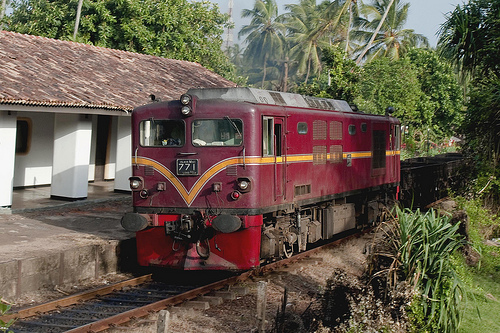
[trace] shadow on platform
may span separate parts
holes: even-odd
[[[11,213],[19,213],[67,206],[71,206],[88,203],[89,201],[96,202],[119,199],[122,198],[130,197],[130,193],[122,192],[115,192],[114,187],[114,181],[100,181],[98,182],[92,182],[88,184],[88,193],[86,199],[74,201],[69,200],[51,199],[51,186],[46,186],[30,187],[18,189],[14,189],[13,193],[12,206],[10,210]]]

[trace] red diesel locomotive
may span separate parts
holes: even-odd
[[[380,218],[384,205],[396,195],[400,179],[400,123],[396,118],[353,111],[346,101],[308,97],[302,95],[247,88],[226,88],[222,89],[191,89],[177,101],[152,103],[135,109],[132,115],[133,175],[130,180],[133,197],[134,213],[127,213],[122,220],[122,227],[136,233],[138,262],[144,266],[159,266],[189,270],[246,270],[258,266],[264,261],[287,257],[298,251],[304,251],[307,245],[357,227],[357,223],[370,223]]]

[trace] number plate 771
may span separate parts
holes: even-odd
[[[198,159],[177,159],[176,162],[176,171],[177,175],[182,176],[195,176],[199,174],[198,169]]]

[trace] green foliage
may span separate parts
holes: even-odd
[[[229,23],[229,16],[221,14],[217,6],[207,1],[197,2],[189,2],[185,0],[112,0],[96,1],[84,0],[78,34],[75,41],[106,47],[170,58],[197,62],[212,70],[229,78],[234,78],[234,67],[221,49],[224,27]],[[13,13],[6,18],[7,30],[59,39],[72,40],[78,0],[18,0],[13,2]]]
[[[468,136],[468,145],[473,151],[471,155],[477,160],[479,170],[488,172],[498,178],[500,175],[498,168],[500,161],[500,76],[490,71],[490,75],[475,79],[471,88],[469,101],[463,129]]]
[[[321,59],[321,47],[325,47],[326,41],[323,37],[327,30],[323,29],[318,29],[318,26],[325,23],[321,18],[324,12],[318,10],[315,0],[302,0],[297,4],[289,4],[284,7],[291,12],[282,15],[281,18],[288,32],[286,37],[290,46],[290,54],[293,60],[291,66],[297,78],[305,76],[303,84],[308,84],[310,75],[319,75],[322,66]]]
[[[435,131],[434,127],[422,128],[423,129],[409,127],[404,129],[402,135],[402,142],[401,161],[409,158],[425,156],[433,156],[457,151],[457,147],[455,144],[449,145],[450,141],[450,137],[444,137],[442,131]]]
[[[478,74],[483,75],[491,71],[499,73],[500,55],[498,51],[500,40],[500,0],[470,0],[468,3],[457,6],[448,16],[446,21],[440,29],[438,46],[442,55],[447,58],[453,61],[459,69],[463,76],[469,74],[474,75]]]
[[[359,90],[359,83],[362,73],[362,68],[356,65],[354,61],[346,58],[344,51],[337,47],[328,47],[322,50],[324,67],[321,75],[314,80],[312,84],[303,84],[296,88],[295,92],[307,95],[327,98],[342,99],[352,103]]]
[[[402,59],[398,61],[392,61],[387,58],[381,58],[373,61],[365,65],[363,74],[360,83],[360,95],[354,100],[360,110],[375,114],[384,114],[387,107],[392,106],[396,110],[394,116],[398,117],[404,124],[420,128],[431,121],[432,117],[430,110],[418,110],[419,101],[425,97],[422,91],[417,72],[408,59]]]
[[[404,210],[397,208],[396,212],[399,223],[392,231],[393,261],[387,273],[389,285],[394,285],[398,276],[408,282],[418,293],[410,310],[414,315],[413,323],[418,330],[436,330],[442,332],[456,332],[460,323],[461,317],[460,305],[462,298],[466,296],[463,284],[455,271],[452,258],[453,254],[466,243],[458,233],[459,224],[453,225],[449,224],[449,218],[438,215],[432,210],[424,214],[417,210],[414,214],[408,208]]]
[[[461,209],[465,210],[469,218],[469,237],[470,241],[481,256],[480,264],[472,267],[466,266],[463,259],[462,260],[459,273],[467,283],[475,302],[469,302],[465,309],[463,323],[460,328],[460,332],[496,332],[500,330],[500,324],[497,319],[500,308],[500,262],[500,248],[495,246],[488,245],[487,240],[500,237],[500,221],[499,216],[494,214],[484,207],[482,197],[478,195],[475,199],[459,197],[455,199]],[[479,188],[484,186],[484,181],[479,185],[479,181],[475,188]]]
[[[418,109],[423,110],[428,110],[432,115],[430,121],[433,127],[433,130],[439,134],[450,135],[455,133],[461,125],[464,117],[464,106],[463,95],[455,74],[451,66],[440,59],[436,51],[429,49],[412,49],[406,56],[414,66],[422,91],[425,96],[419,102]]]
[[[12,319],[7,322],[0,320],[0,331],[4,333],[13,333],[13,331],[9,330],[9,327],[11,327],[15,320],[16,319]],[[10,310],[11,306],[12,305],[5,304],[0,298],[0,317],[4,315]]]
[[[465,210],[469,218],[470,228],[469,232],[470,240],[479,253],[481,253],[481,262],[479,268],[482,274],[487,275],[495,275],[500,276],[500,248],[490,245],[484,241],[494,238],[500,238],[500,217],[498,214],[494,214],[484,207],[483,197],[478,197],[473,199],[469,198],[467,200],[463,198],[458,198],[457,200],[461,208]],[[486,182],[484,181],[478,184],[478,189]]]
[[[450,66],[439,59],[435,51],[424,49],[413,49],[404,58],[392,61],[387,58],[377,59],[363,66],[363,74],[360,81],[360,94],[354,99],[360,110],[377,114],[383,114],[388,106],[393,106],[396,111],[394,115],[399,118],[405,127],[404,140],[408,157],[438,154],[450,150],[446,145],[447,139],[451,134],[456,134],[463,121],[463,99],[458,82]]]
[[[463,128],[463,132],[467,139],[467,150],[471,159],[476,159],[478,171],[488,173],[494,177],[499,178],[498,165],[500,161],[500,56],[498,50],[500,46],[500,0],[471,0],[467,3],[457,6],[448,16],[446,21],[441,27],[438,47],[443,57],[451,60],[461,75],[463,83],[470,82],[470,91],[467,111]],[[500,203],[500,195],[497,187],[493,186],[491,195],[489,199],[497,204]]]

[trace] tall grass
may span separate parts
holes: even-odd
[[[413,302],[419,302],[411,308],[422,313],[413,315],[421,319],[415,321],[416,329],[444,332],[457,332],[461,317],[460,303],[465,295],[463,285],[453,267],[452,255],[466,243],[463,238],[458,232],[459,224],[451,225],[449,217],[439,216],[433,209],[425,213],[418,210],[414,212],[408,209],[395,208],[399,222],[386,229],[390,240],[384,256],[389,257],[393,260],[387,269],[376,274],[386,276],[388,286],[395,286],[401,278],[411,285],[417,295]]]
[[[9,330],[9,327],[14,323],[15,319],[11,319],[10,321],[6,322],[0,319],[0,332],[7,333],[13,333],[13,331]],[[0,297],[0,317],[7,313],[10,310],[11,306],[12,305],[7,304],[6,305]]]

